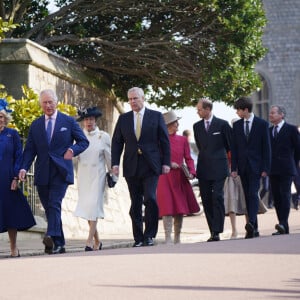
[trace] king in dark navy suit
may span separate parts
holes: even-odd
[[[72,158],[82,152],[88,147],[89,143],[75,119],[57,111],[57,97],[53,90],[43,90],[40,94],[40,104],[43,111],[44,115],[32,122],[23,155],[19,177],[24,182],[26,173],[35,159],[34,180],[34,184],[36,185],[40,200],[45,210],[46,217],[48,222],[47,232],[43,240],[45,247],[45,252],[49,254],[65,253],[65,242],[61,218],[61,204],[69,184],[73,184],[74,179]]]
[[[270,176],[270,180],[274,204],[278,220],[279,223],[275,225],[276,232],[272,235],[288,234],[289,230],[288,217],[289,217],[291,198],[291,186],[293,178],[297,173],[297,167],[299,166],[300,152],[300,139],[297,127],[289,124],[284,121],[286,113],[284,106],[278,105],[273,105],[270,110],[269,117],[270,121],[273,125],[269,131],[271,142],[272,155]]]

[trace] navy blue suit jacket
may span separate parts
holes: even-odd
[[[241,119],[233,123],[233,138],[231,160],[232,165],[231,166],[232,171],[238,171],[239,174],[243,174],[246,170],[247,167],[250,167],[250,171],[255,174],[261,174],[263,171],[269,174],[271,161],[271,151],[269,131],[269,127],[268,123],[264,120],[255,116],[254,117],[251,130],[247,141],[244,131],[244,119]]]
[[[146,108],[143,118],[140,139],[137,141],[134,130],[134,120],[133,111],[128,112],[120,115],[115,128],[112,139],[112,145],[111,149],[112,155],[111,160],[113,166],[120,164],[120,158],[125,145],[123,164],[123,173],[124,177],[130,177],[135,175],[138,161],[138,149],[141,149],[143,157],[147,161],[148,165],[153,172],[158,175],[161,174],[162,169],[162,165],[166,165],[170,166],[170,146],[167,129],[161,113],[157,111]]]
[[[50,160],[52,161],[59,171],[66,184],[73,184],[74,180],[73,167],[72,160],[64,160],[64,154],[69,148],[73,150],[73,155],[76,156],[82,152],[88,147],[89,143],[79,125],[73,118],[62,113],[58,112],[50,145],[48,145],[45,127],[45,117],[44,115],[33,121],[31,125],[23,154],[21,169],[25,169],[27,171],[36,157],[34,173],[35,171],[34,181],[35,185],[48,185],[50,176],[49,171]]]
[[[272,149],[272,159],[270,175],[282,175],[293,176],[297,174],[297,164],[299,163],[300,155],[300,137],[298,130],[295,126],[285,123],[284,123],[278,134],[275,139],[273,136],[274,125],[269,129]]]
[[[230,150],[231,146],[231,129],[227,121],[217,118],[214,116],[210,125],[208,133],[205,128],[204,119],[194,124],[193,128],[195,141],[199,151],[197,163],[197,178],[201,179],[212,180],[216,180],[221,179],[227,177],[229,173],[228,162],[228,158],[227,154]]]

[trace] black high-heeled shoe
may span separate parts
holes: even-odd
[[[100,241],[99,250],[102,250],[102,242],[101,243]]]

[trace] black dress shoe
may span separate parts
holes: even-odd
[[[260,235],[259,231],[255,230],[254,235],[254,237],[259,237]]]
[[[275,227],[275,228],[277,231],[271,234],[273,235],[273,236],[285,234],[287,233],[284,226],[280,224],[276,224]]]
[[[147,246],[153,246],[154,244],[154,243],[153,239],[149,237],[150,238],[146,238],[144,242],[144,245]]]
[[[218,233],[213,233],[209,239],[206,241],[209,242],[220,241],[220,238]]]
[[[45,244],[45,253],[50,254],[52,254],[53,248],[54,247],[54,243],[51,237],[52,236],[44,236],[43,241],[44,246]]]
[[[285,227],[281,224],[277,224],[276,223],[275,228],[280,234],[285,234],[286,232]]]
[[[246,234],[245,239],[254,238],[255,234],[255,230],[253,225],[251,223],[247,223],[245,226]]]
[[[85,249],[85,251],[93,251],[93,248],[88,246],[86,246]]]
[[[135,242],[133,245],[133,247],[142,247],[143,246],[143,242]]]
[[[272,236],[280,235],[282,234],[278,231],[275,232],[274,233],[273,231]]]
[[[65,247],[61,246],[57,246],[53,249],[52,254],[62,254],[66,252]]]

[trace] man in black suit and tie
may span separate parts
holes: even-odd
[[[224,199],[224,183],[226,178],[229,174],[228,157],[227,155],[230,150],[231,140],[231,129],[228,123],[224,120],[215,117],[212,113],[213,104],[210,100],[205,98],[198,101],[197,108],[198,113],[202,120],[194,124],[193,128],[195,141],[198,149],[199,150],[197,164],[197,177],[199,181],[200,192],[205,214],[211,235],[207,242],[218,241],[220,240],[219,233],[223,232],[225,214]]]
[[[241,97],[234,103],[234,107],[237,111],[237,114],[241,119],[237,121],[233,124],[233,133],[232,154],[231,158],[232,176],[235,177],[239,174],[240,176],[245,196],[248,217],[248,221],[245,226],[246,232],[245,238],[259,237],[257,216],[259,205],[259,198],[258,193],[260,185],[260,181],[261,177],[265,177],[269,174],[271,159],[271,153],[269,131],[269,126],[266,121],[254,115],[252,111],[253,104],[251,99],[247,97]]]
[[[170,147],[167,129],[162,114],[157,111],[145,108],[144,103],[144,93],[142,88],[134,87],[128,90],[128,99],[132,110],[119,116],[112,138],[111,156],[112,164],[112,173],[117,176],[119,175],[119,167],[121,154],[125,145],[123,164],[123,174],[126,180],[130,194],[131,202],[130,214],[132,222],[133,234],[135,242],[133,247],[148,246],[152,246],[158,229],[158,206],[156,200],[156,191],[159,175],[168,173],[170,170]],[[145,229],[143,232],[142,204],[145,204]]]
[[[274,225],[277,231],[272,234],[274,235],[289,234],[289,228],[288,219],[290,210],[291,194],[291,186],[293,179],[293,177],[297,175],[297,166],[299,165],[300,153],[300,139],[297,127],[286,123],[284,119],[286,114],[285,108],[280,105],[272,105],[269,114],[269,120],[273,125],[269,130],[271,141],[272,155],[270,177],[271,186],[274,204],[279,224]]]

